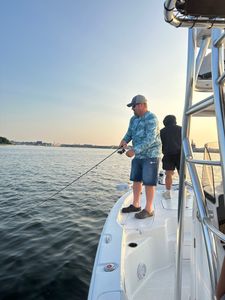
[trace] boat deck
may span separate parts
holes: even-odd
[[[125,214],[121,212],[121,208],[132,203],[132,191],[128,192],[119,199],[112,209],[104,226],[96,256],[93,273],[96,275],[92,279],[89,294],[89,299],[94,300],[116,300],[127,299],[131,300],[162,299],[174,300],[175,272],[176,244],[178,194],[177,186],[173,186],[172,199],[168,200],[163,199],[162,194],[165,187],[158,185],[154,201],[154,209],[155,213],[153,217],[141,220],[134,217],[134,213]],[[191,283],[190,264],[192,236],[190,231],[192,219],[192,197],[186,199],[186,205],[184,223],[183,262],[182,300],[189,300],[191,293]],[[142,209],[145,205],[145,191],[143,190],[141,201]],[[106,270],[106,267],[113,268],[111,271]]]
[[[178,189],[172,189],[172,199],[166,200],[161,196],[164,190],[164,186],[158,186],[155,194],[154,203],[154,210],[155,214],[154,217],[141,220],[134,217],[134,213],[124,214],[120,212],[119,223],[123,226],[125,230],[134,229],[132,230],[137,230],[141,228],[144,229],[144,228],[149,229],[153,226],[161,225],[162,219],[177,216],[178,202]],[[191,195],[186,199],[186,203],[185,214],[186,216],[190,217],[192,212],[192,199]],[[141,207],[144,208],[146,201],[144,190],[141,199]],[[128,205],[132,203],[132,197],[128,197],[124,202],[123,207]]]
[[[175,188],[172,192],[172,199],[166,200],[162,197],[162,193],[165,187],[159,186],[155,195],[154,206],[155,213],[154,217],[141,220],[135,218],[133,213],[125,214],[119,213],[118,220],[124,231],[126,245],[124,245],[125,259],[124,269],[125,271],[125,285],[129,299],[136,299],[140,300],[149,299],[174,299],[175,273],[176,241],[177,218],[178,198],[178,189]],[[186,200],[185,217],[184,244],[182,276],[182,300],[186,300],[190,299],[191,292],[190,288],[191,284],[190,280],[191,276],[190,271],[191,232],[189,231],[192,211],[192,194]],[[132,193],[124,202],[123,207],[132,203]],[[141,205],[144,208],[146,200],[144,191],[142,194]],[[140,269],[142,276],[138,273]]]
[[[135,295],[135,299],[145,300],[149,299],[153,300],[168,299],[175,299],[174,294],[175,278],[174,273],[175,275],[175,267],[174,265],[164,269],[162,269],[152,275],[146,283],[146,284],[140,292]],[[190,298],[190,283],[191,285],[190,278],[190,266],[189,262],[183,262],[183,274],[182,295],[182,299],[189,300]]]

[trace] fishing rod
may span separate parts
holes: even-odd
[[[125,150],[123,147],[119,147],[114,151],[99,162],[95,165],[79,176],[72,181],[56,192],[52,194],[52,195],[41,202],[41,204],[49,200],[61,192],[74,183],[84,176],[97,167],[106,160],[110,157],[117,152],[117,153],[122,154],[126,151]]]
[[[113,154],[117,152],[119,154],[123,154],[126,150],[122,147],[118,147],[117,149],[103,159],[99,162],[84,173],[79,176],[75,179],[59,190],[53,194],[49,197],[40,202],[39,204],[35,205],[35,208],[38,207],[45,202],[52,198],[58,194],[62,191],[66,189],[66,188],[74,183],[87,174],[102,163],[107,159],[113,155]],[[18,213],[17,211],[16,213],[10,216],[10,218],[15,217],[19,214]],[[23,210],[22,212],[24,212]],[[20,212],[21,214],[21,211]]]

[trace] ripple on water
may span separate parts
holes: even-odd
[[[9,146],[0,148],[0,162],[1,168],[0,173],[5,175],[1,177],[0,216],[0,300],[4,299],[43,300],[65,300],[69,299],[83,300],[87,298],[88,288],[97,247],[101,231],[108,213],[120,194],[114,189],[118,182],[127,182],[129,175],[129,161],[119,156],[113,156],[95,170],[79,180],[51,199],[48,199],[51,195],[75,179],[112,152],[111,150],[88,149]],[[127,165],[127,173],[123,172]]]

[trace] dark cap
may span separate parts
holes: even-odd
[[[147,103],[147,99],[142,95],[136,95],[136,96],[132,98],[131,102],[128,104],[126,105],[129,107],[131,107],[137,104],[143,103]]]

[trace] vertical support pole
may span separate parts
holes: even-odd
[[[182,280],[182,272],[183,244],[184,226],[184,222],[185,198],[185,190],[186,170],[185,155],[184,157],[183,145],[182,150],[181,157],[179,181],[180,183],[179,187],[178,204],[178,227],[177,231],[176,260],[176,270],[175,293],[175,300],[181,300]],[[185,102],[183,114],[182,131],[182,144],[189,137],[191,120],[191,116],[185,114],[192,104],[193,92],[194,81],[195,75],[196,37],[196,29],[189,29],[188,36],[188,53],[187,70],[186,87]]]
[[[221,169],[224,191],[225,189],[225,126],[224,122],[225,118],[225,104],[223,86],[219,85],[218,79],[224,71],[224,48],[223,44],[218,47],[213,46],[215,42],[224,32],[224,30],[218,29],[213,29],[212,36],[213,45],[212,46],[212,79],[214,95],[214,103],[216,116],[217,130],[219,144],[221,159],[220,157],[221,163]]]
[[[213,29],[212,32],[212,79],[214,95],[214,102],[216,118],[218,140],[220,152],[221,167],[222,179],[223,189],[225,192],[225,122],[225,103],[223,85],[219,85],[218,78],[224,73],[224,47],[223,43],[215,47],[215,42],[224,34],[224,30],[218,29]],[[220,274],[214,274],[217,275],[216,282]]]

